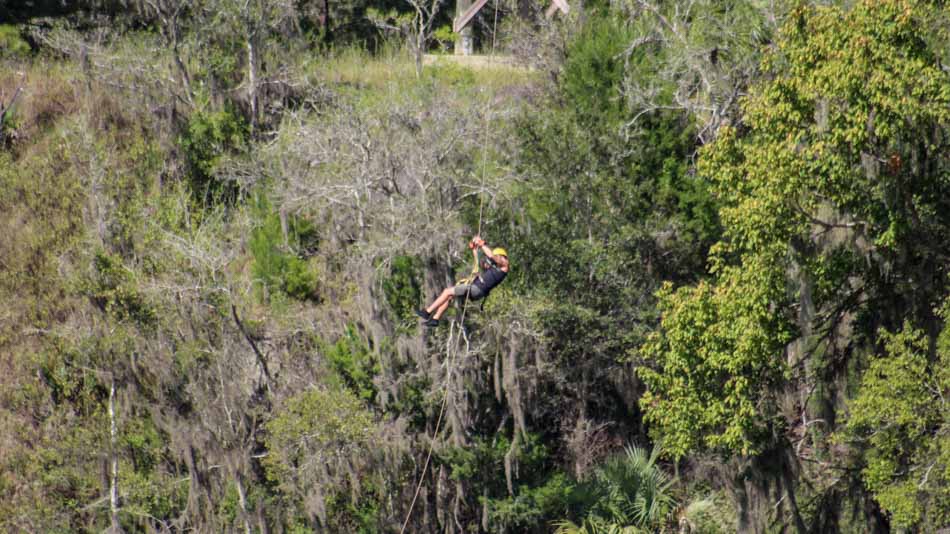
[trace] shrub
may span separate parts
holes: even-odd
[[[604,531],[634,531],[641,529],[653,531],[662,525],[674,503],[670,491],[671,482],[668,475],[656,464],[660,451],[657,447],[650,453],[636,446],[628,446],[623,453],[610,458],[597,468],[589,481],[578,487],[574,501],[581,503],[584,510],[580,527],[569,520],[557,523],[559,533],[569,534]]]
[[[229,109],[214,111],[199,109],[189,116],[183,132],[179,135],[178,142],[185,156],[195,197],[206,204],[217,201],[232,202],[237,198],[238,189],[236,185],[214,180],[214,174],[225,155],[244,151],[249,133],[243,118],[237,113]]]
[[[271,206],[263,194],[258,194],[255,201],[254,211],[258,224],[251,232],[250,247],[254,261],[252,269],[254,277],[270,292],[280,292],[299,300],[318,300],[318,275],[307,260],[292,252],[293,249],[308,252],[317,245],[316,228],[304,219],[288,215],[287,246],[283,244],[285,240],[279,214]]]
[[[127,320],[148,327],[156,325],[159,318],[154,307],[149,303],[139,289],[139,284],[134,272],[123,264],[120,258],[101,250],[95,253],[93,260],[93,268],[89,275],[79,283],[81,293],[87,296],[103,311],[119,320]]]
[[[737,525],[735,513],[727,497],[720,493],[716,493],[699,499],[695,499],[689,503],[683,513],[683,517],[689,526],[689,532],[699,534],[725,534],[736,531]]]
[[[12,25],[0,24],[0,59],[20,58],[26,57],[31,51],[29,44],[22,38],[17,27]]]
[[[419,262],[416,258],[409,256],[398,256],[392,259],[389,276],[382,281],[382,288],[386,301],[396,320],[401,322],[414,320],[414,310],[421,300],[422,293],[418,278],[419,268]]]
[[[358,335],[355,328],[352,324],[347,326],[345,334],[334,344],[326,347],[323,351],[331,366],[341,379],[346,388],[362,399],[371,403],[375,401],[377,391],[372,379],[380,372],[378,359],[367,344]]]

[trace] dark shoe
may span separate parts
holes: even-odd
[[[415,313],[420,317],[426,320],[428,320],[431,318],[431,314],[424,309],[417,309]]]
[[[437,327],[439,323],[439,320],[435,319],[427,319],[423,324],[428,327]]]

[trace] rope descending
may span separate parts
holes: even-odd
[[[459,327],[454,348],[452,350],[452,330],[450,330],[449,339],[447,346],[448,363],[445,382],[442,391],[443,397],[435,428],[430,442],[423,469],[415,489],[413,498],[399,534],[404,534],[411,517],[430,463],[435,441],[441,427],[447,401],[447,389],[453,375],[455,358],[457,354],[460,341],[464,333],[464,322],[467,309],[469,295],[466,293],[458,323]],[[481,235],[483,218],[484,196],[484,186],[487,163],[486,143],[482,143],[482,151],[481,182],[479,190],[479,214],[477,235]],[[483,123],[483,131],[488,131],[489,124],[487,107],[486,105]],[[491,57],[494,58],[495,39],[494,41],[495,30],[493,30]],[[495,8],[495,26],[497,29],[497,2]]]

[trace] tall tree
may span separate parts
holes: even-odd
[[[950,228],[947,144],[950,125],[950,81],[939,60],[939,25],[946,15],[944,9],[925,2],[895,1],[861,3],[853,7],[796,8],[780,35],[776,48],[762,63],[769,80],[756,86],[743,107],[742,123],[724,129],[715,143],[703,152],[699,171],[715,180],[726,235],[709,257],[714,281],[662,292],[662,329],[644,349],[657,361],[657,368],[642,373],[650,388],[642,403],[656,434],[676,456],[704,449],[746,458],[736,489],[766,497],[761,491],[775,482],[786,496],[788,520],[805,529],[795,501],[796,458],[827,452],[828,443],[814,436],[835,430],[835,404],[842,399],[838,385],[866,354],[880,351],[878,327],[896,330],[905,319],[934,335],[940,329],[932,308],[947,294],[946,258],[950,251],[942,237]],[[739,517],[747,525],[764,528],[766,517],[750,517],[747,505]],[[743,481],[759,479],[758,489]],[[865,521],[875,520],[872,506]],[[818,491],[839,491],[832,485]]]

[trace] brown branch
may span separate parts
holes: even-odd
[[[256,356],[267,381],[268,390],[270,387],[271,377],[267,365],[266,358],[259,349],[257,345],[246,329],[244,325],[240,319],[236,309],[236,306],[232,303],[231,307],[234,320],[239,329],[253,350]]]

